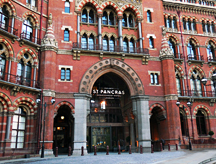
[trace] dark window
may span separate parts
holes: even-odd
[[[151,11],[149,9],[147,12],[147,22],[152,22],[151,13]]]
[[[183,20],[183,29],[186,30],[187,30],[186,23],[186,21],[184,17]]]
[[[88,35],[84,34],[81,39],[81,48],[86,49],[87,49],[87,36]]]
[[[11,148],[24,148],[25,129],[26,119],[26,112],[24,108],[22,107],[18,107],[18,109],[14,112],[12,126],[11,143]]]
[[[129,43],[129,50],[130,52],[134,52],[134,39],[132,38]]]
[[[209,20],[206,25],[207,26],[206,30],[208,30],[206,32],[210,33],[210,25]]]
[[[196,48],[194,44],[194,42],[193,44],[191,40],[190,40],[187,47],[188,55],[188,60],[198,60],[197,57],[196,52]]]
[[[69,68],[65,69],[67,68],[61,68],[61,80],[63,81],[67,80],[65,81],[70,81],[71,72]]]
[[[129,18],[129,27],[134,27],[133,17],[130,13]]]
[[[64,41],[70,42],[69,41],[69,31],[70,30],[66,29],[64,31]]]
[[[88,23],[86,22],[88,22],[87,19],[87,10],[85,8],[82,12],[82,22]]]
[[[65,13],[70,13],[70,2],[69,1],[65,1]]]
[[[103,50],[106,51],[108,50],[108,37],[106,36],[104,36],[103,41]]]
[[[157,73],[152,73],[151,72],[150,77],[151,84],[155,85],[159,85],[159,77]]]
[[[6,57],[4,53],[3,52],[0,56],[0,79],[4,77],[5,69],[6,61]]]
[[[115,38],[112,36],[110,40],[109,46],[109,50],[112,51],[114,51],[115,45]]]
[[[202,28],[203,32],[206,32],[205,26],[205,22],[203,20],[202,23]]]
[[[31,81],[31,71],[32,69],[30,61],[29,63],[28,61],[25,67],[25,72],[26,84],[29,85],[30,85]]]
[[[66,80],[69,81],[70,81],[70,72],[71,72],[69,68],[67,68],[66,71]]]
[[[184,136],[187,134],[186,129],[187,129],[187,125],[186,120],[187,119],[186,116],[184,116],[181,112],[180,115],[181,127],[182,135]]]
[[[123,27],[127,27],[127,18],[126,14],[123,14],[122,25]]]
[[[91,34],[89,38],[89,44],[88,42],[89,46],[89,49],[94,49],[94,36]]]
[[[22,29],[23,35],[22,33],[22,37],[24,37],[24,38],[29,40],[32,41],[33,33],[33,25],[31,21],[30,22],[30,18],[28,18],[28,19],[24,21]]]
[[[205,113],[200,110],[199,109],[196,115],[196,119],[197,129],[198,135],[207,135],[205,118],[204,114],[202,113]]]
[[[176,48],[175,43],[171,40],[173,39],[169,39],[168,43],[170,48],[171,48],[172,51],[176,59],[177,55],[176,52]]]
[[[94,14],[93,10],[90,10],[89,15],[89,23],[94,23]]]
[[[177,92],[180,97],[181,95],[181,91],[182,93],[181,86],[181,82],[180,78],[178,74],[176,74],[176,80]]]
[[[172,18],[168,17],[166,22],[167,26],[167,28],[171,28],[171,19]]]
[[[176,17],[173,17],[172,22],[172,28],[176,29],[177,27],[177,22]]]
[[[112,11],[109,16],[109,25],[114,25],[114,15]]]
[[[151,36],[149,39],[149,46],[152,50],[154,48],[154,44],[153,39]]]
[[[126,52],[128,51],[128,39],[126,38],[124,38],[123,43],[123,51]]]
[[[194,19],[192,22],[192,31],[196,31],[196,21]]]
[[[17,76],[22,77],[23,79],[24,75],[24,66],[25,68],[23,60],[21,59],[19,63],[17,65]]]
[[[102,23],[106,25],[108,24],[108,19],[107,12],[105,11],[103,12]]]
[[[66,72],[65,74],[65,68],[61,68],[61,80],[65,80],[65,76]]]
[[[202,97],[202,92],[201,79],[198,74],[196,70],[195,71],[194,69],[193,74],[190,80],[191,80],[191,85],[192,95],[195,96]]]
[[[0,28],[2,28],[6,30],[8,29],[9,17],[9,13],[5,5],[4,5],[2,9],[0,9],[0,21],[1,25],[0,23]]]
[[[213,33],[215,33],[215,26],[213,21],[210,26],[212,34]]]
[[[155,83],[154,78],[154,73],[152,73],[151,72],[150,77],[151,84],[154,84]]]

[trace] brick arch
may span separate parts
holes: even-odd
[[[29,11],[27,11],[27,12],[23,14],[22,18],[24,19],[22,20],[26,20],[28,16],[31,16],[34,20],[35,26],[39,26],[39,22],[37,16],[33,13]]]
[[[0,0],[0,6],[1,8],[4,3],[5,3],[9,5],[11,9],[12,10],[8,12],[10,12],[10,15],[16,16],[16,11],[14,6],[13,3],[12,4],[10,0]]]
[[[212,19],[205,18],[201,18],[200,21],[200,22],[204,21],[206,24],[207,21],[216,23],[216,21]]]
[[[205,74],[203,70],[198,66],[195,65],[191,67],[189,71],[189,77],[191,77],[193,72],[193,70],[197,70],[200,74],[202,77],[200,78],[205,77]]]
[[[136,42],[137,38],[135,35],[131,34],[132,35],[124,34],[123,34],[122,38],[125,39],[123,38],[127,38],[129,42],[131,39],[132,37]]]
[[[135,71],[128,65],[122,61],[121,61],[117,59],[109,58],[110,59],[105,59],[96,63],[93,65],[86,71],[81,80],[79,88],[79,93],[86,93],[91,94],[92,92],[92,88],[96,80],[101,76],[107,73],[111,72],[116,74],[122,78],[128,86],[130,93],[131,96],[140,95],[144,95],[144,88],[141,80]]]
[[[67,105],[71,110],[72,113],[75,114],[74,106],[69,102],[67,101],[61,101],[63,102],[59,102],[56,106],[54,110],[54,113],[57,113],[58,109],[63,105]]]
[[[204,105],[198,105],[194,108],[193,113],[194,117],[197,113],[198,109],[204,109],[206,112],[208,116],[212,115],[209,109]]]
[[[121,11],[120,10],[119,7],[113,2],[109,1],[104,3],[101,5],[101,7],[98,11],[102,13],[102,12],[107,6],[111,6],[115,9],[117,13]]]
[[[10,97],[5,94],[6,93],[0,92],[0,98],[5,101],[5,104],[8,108],[12,106],[12,102],[10,98],[8,98]]]
[[[164,13],[162,14],[166,17],[164,18],[168,18],[170,16],[173,20],[173,16],[174,18],[175,16],[176,20],[179,20],[178,16],[176,14]]]
[[[22,48],[24,49],[20,50],[17,56],[17,59],[20,60],[22,56],[26,53],[29,53],[30,55],[33,59],[33,65],[37,67],[38,67],[38,59],[35,53],[29,48]]]
[[[206,48],[207,47],[210,41],[214,43],[215,47],[216,45],[216,40],[212,38],[208,38],[205,43]]]
[[[186,44],[188,44],[190,39],[192,39],[198,47],[199,43],[198,39],[194,38],[196,37],[191,36],[186,39]]]
[[[97,37],[97,33],[96,32],[92,30],[90,31],[86,30],[83,30],[80,32],[80,36],[83,36],[85,34],[89,37],[91,34],[95,36],[93,37]]]
[[[87,3],[91,3],[96,9],[98,13],[99,7],[98,3],[94,2],[96,1],[90,0],[84,0],[80,2],[77,6],[78,6],[77,9],[78,11],[82,11],[81,10]]]
[[[184,72],[182,68],[180,68],[182,67],[177,64],[175,64],[175,68],[177,69],[181,76],[182,77],[184,77]]]
[[[182,104],[181,105],[180,103],[179,108],[185,109],[183,111],[187,114],[185,115],[189,115],[189,109],[185,106]]]
[[[9,54],[5,54],[7,57],[13,57],[14,55],[12,47],[8,41],[6,39],[0,38],[0,43],[2,43],[7,47],[8,53]],[[9,56],[7,56],[7,55],[8,55]]]
[[[178,44],[180,43],[178,38],[173,34],[169,34],[165,37],[170,38],[170,37],[173,38],[177,45]]]
[[[164,107],[160,104],[158,103],[154,103],[156,104],[152,104],[149,109],[149,115],[153,114],[151,113],[154,108],[156,107],[160,108],[164,113],[166,111]]]
[[[0,104],[4,105],[3,106],[3,111],[7,111],[8,109],[7,103],[4,99],[0,97]],[[0,112],[2,112],[1,109]]]
[[[211,70],[209,72],[209,77],[211,77],[212,76],[214,71],[216,71],[216,67],[215,67],[211,68]]]
[[[115,33],[109,32],[103,32],[102,35],[103,38],[106,34],[108,38],[111,38],[113,36],[116,40],[118,37]]]
[[[118,12],[118,15],[122,15],[125,9],[126,10],[128,8],[130,8],[134,11],[137,18],[141,18],[141,15],[137,8],[131,4],[126,4],[128,5],[123,5],[125,6],[121,7],[120,12]]]
[[[37,108],[37,104],[36,103],[32,98],[26,97],[20,97],[16,99],[13,103],[14,110],[20,105],[25,105],[29,107],[30,113],[34,113],[34,112]]]

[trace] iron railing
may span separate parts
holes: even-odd
[[[98,44],[92,44],[80,43],[74,42],[73,45],[73,49],[78,49],[89,50],[93,50],[98,51],[96,50],[111,52],[116,52],[133,53],[140,53],[149,54],[149,50],[147,48],[127,47],[128,48],[121,46],[109,46]]]
[[[202,55],[199,56],[199,55],[188,54],[187,59],[190,60],[194,60],[203,61],[204,59]]]
[[[214,57],[209,56],[208,59],[208,61],[215,62],[216,62],[216,58]]]
[[[183,90],[179,91],[179,89],[177,92],[179,96],[185,96],[200,97],[215,97],[216,96],[215,91],[205,91],[191,90]]]
[[[40,44],[40,39],[38,37],[34,37],[31,32],[30,34],[29,34],[25,32],[23,32],[20,34],[20,38],[23,39],[25,39],[31,42],[38,44]]]
[[[18,29],[13,28],[15,27],[10,26],[4,22],[0,21],[0,29],[1,29],[7,32],[17,36],[18,34]]]
[[[2,74],[0,71],[0,80],[6,81],[16,84],[27,86],[36,88],[40,88],[40,84],[39,81],[34,80],[27,78],[25,78],[22,76],[10,74],[3,72]]]
[[[175,59],[183,59],[184,58],[182,54],[178,53],[175,53],[174,55]]]

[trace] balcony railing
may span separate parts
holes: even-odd
[[[209,56],[208,59],[209,62],[216,62],[216,58]]]
[[[1,29],[7,32],[17,36],[18,34],[18,29],[16,29],[6,24],[5,23],[5,22],[0,21],[0,29]]]
[[[215,91],[205,91],[191,90],[180,90],[182,91],[177,91],[178,95],[181,96],[185,96],[200,97],[215,97],[216,96]]]
[[[17,84],[27,86],[36,88],[40,88],[40,84],[39,81],[33,80],[26,78],[22,77],[24,76],[15,75],[2,72],[4,73],[1,73],[0,71],[0,80],[2,80]]]
[[[194,60],[203,61],[204,59],[202,55],[199,56],[197,55],[190,54],[187,56],[188,60]]]
[[[177,53],[175,54],[174,55],[175,59],[183,59],[184,58],[182,54],[178,53]]]
[[[129,47],[126,48],[122,46],[108,46],[97,44],[87,44],[74,42],[73,45],[73,49],[78,49],[89,50],[93,50],[98,51],[96,50],[111,52],[116,52],[133,53],[140,53],[149,54],[149,50],[147,48],[143,48]]]
[[[22,32],[20,35],[20,37],[21,39],[25,39],[36,44],[40,44],[40,39],[36,37],[33,37],[32,33],[28,34],[26,32]]]

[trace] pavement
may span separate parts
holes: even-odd
[[[211,164],[216,164],[216,149],[202,149],[198,150],[185,150],[173,151],[175,150],[170,151],[166,151],[150,153],[145,153],[141,154],[137,153],[128,154],[128,152],[123,153],[122,152],[120,156],[116,151],[115,153],[111,152],[107,155],[103,152],[97,153],[96,157],[93,153],[89,153],[88,155],[82,156],[75,156],[59,155],[58,157],[50,156],[45,156],[45,158],[36,157],[28,158],[15,159],[0,161],[0,164],[24,164],[22,163],[29,164],[55,164],[59,163],[64,164],[206,164],[204,163]]]

